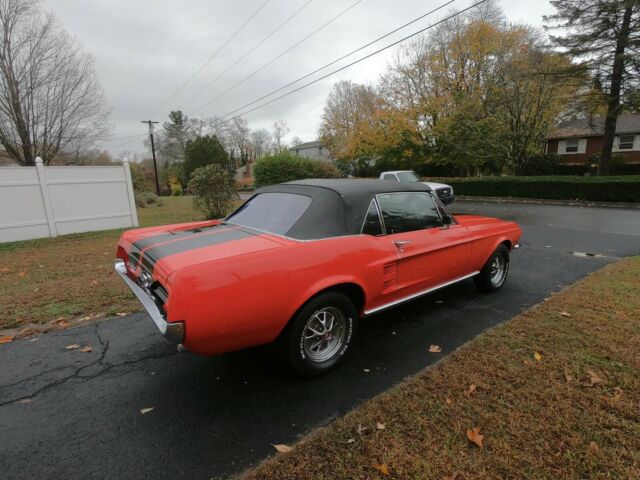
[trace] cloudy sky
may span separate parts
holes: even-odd
[[[328,63],[442,4],[447,0],[192,0],[180,2],[173,0],[116,0],[102,1],[70,0],[43,0],[44,8],[58,17],[62,24],[95,59],[97,72],[104,88],[114,127],[111,139],[105,141],[103,146],[116,156],[124,151],[142,152],[145,126],[139,121],[149,119],[163,121],[170,110],[179,109],[194,118],[224,115]],[[289,139],[296,135],[305,141],[315,138],[323,105],[332,84],[343,79],[366,83],[374,83],[389,61],[393,48],[246,116],[251,128],[268,128],[277,119],[286,120],[290,128]],[[510,22],[522,22],[541,27],[542,15],[554,12],[547,0],[525,1],[497,0]],[[320,76],[425,27],[450,13],[451,7],[461,10],[475,2],[468,0],[456,0],[451,5],[316,75]],[[296,16],[249,54],[244,55],[297,11]],[[326,27],[322,26],[347,9],[349,10]],[[271,63],[274,59],[299,42],[298,46]],[[305,37],[319,29],[317,33],[302,42]],[[251,18],[247,25],[230,39]]]

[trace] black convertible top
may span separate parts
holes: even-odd
[[[367,211],[374,196],[380,193],[407,192],[428,192],[432,189],[420,182],[392,182],[376,180],[342,179],[309,179],[307,180],[298,180],[266,187],[257,190],[250,200],[263,193],[288,193],[304,195],[312,198],[311,203],[301,217],[285,235],[298,239],[318,239],[338,236],[360,234]]]

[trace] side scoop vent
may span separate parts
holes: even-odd
[[[383,270],[383,290],[391,289],[396,285],[397,281],[397,262],[391,262],[393,263],[388,263],[384,265]]]

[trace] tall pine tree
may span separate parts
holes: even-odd
[[[593,76],[601,81],[606,98],[607,112],[604,127],[604,139],[601,154],[600,174],[609,175],[617,120],[624,108],[624,98],[633,94],[637,89],[640,82],[640,0],[551,0],[551,4],[556,8],[556,14],[544,17],[548,28],[560,29],[562,34],[551,37],[552,41],[588,69]]]

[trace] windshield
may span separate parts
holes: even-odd
[[[226,223],[257,229],[271,233],[285,235],[303,215],[311,203],[311,197],[303,195],[287,193],[262,193],[253,197],[229,217],[226,219]]]
[[[415,174],[417,173],[410,171],[412,172],[401,172],[397,173],[397,175],[400,181],[405,182],[415,182],[420,181],[419,177]]]

